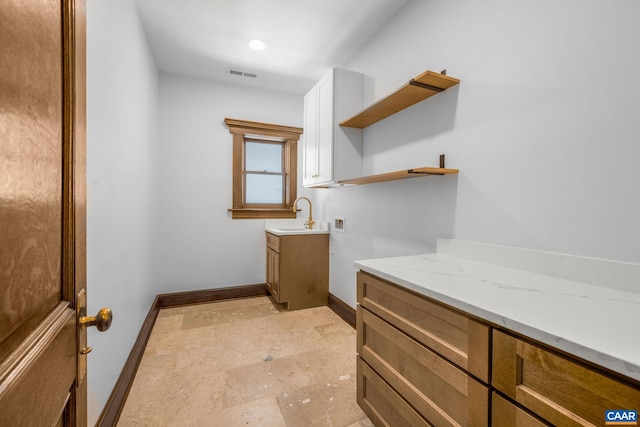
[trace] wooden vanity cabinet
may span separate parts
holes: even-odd
[[[358,274],[357,343],[359,371],[358,376],[358,403],[376,425],[413,425],[458,426],[487,426],[489,422],[489,387],[479,379],[487,380],[489,373],[489,330],[487,326],[433,301],[361,270]],[[393,396],[388,404],[381,406],[378,402],[380,393]],[[421,421],[415,425],[414,412],[420,416]],[[477,375],[471,375],[468,369],[472,369]]]
[[[288,310],[294,310],[327,305],[328,297],[329,253],[329,234],[306,234],[286,235],[278,236],[266,231],[266,287],[275,301],[286,305]]]

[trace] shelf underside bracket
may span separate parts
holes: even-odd
[[[442,173],[431,171],[409,169],[407,172],[409,174],[415,174],[434,175],[444,175],[444,173]],[[441,154],[439,157],[439,168],[441,169],[445,169],[445,154]]]
[[[413,174],[430,175],[444,175],[444,173],[437,173],[431,172],[419,171],[411,169],[407,170],[408,175],[409,174]]]
[[[430,90],[438,92],[442,92],[446,89],[416,81],[416,80],[413,79],[409,81],[410,85],[419,87],[421,88]]]

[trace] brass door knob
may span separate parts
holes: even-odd
[[[113,316],[111,309],[107,308],[102,308],[96,316],[81,316],[79,319],[79,323],[82,329],[83,328],[94,326],[100,331],[104,331],[108,330],[111,325]]]

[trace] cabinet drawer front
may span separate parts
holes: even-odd
[[[492,404],[491,427],[549,427],[550,425],[541,421],[494,392],[492,395]]]
[[[358,357],[357,362],[357,371],[358,387],[357,402],[373,423],[377,426],[410,427],[429,427],[432,425],[427,422],[372,369]]]
[[[640,387],[631,386],[569,359],[555,354],[547,350],[496,330],[493,332],[493,374],[492,383],[494,387],[522,405],[555,425],[568,426],[600,426],[604,424],[605,410],[618,409],[638,410],[640,406]]]
[[[280,237],[267,232],[266,233],[266,242],[267,246],[277,252],[280,252]]]
[[[437,426],[488,426],[489,389],[460,369],[359,305],[357,312],[358,354],[369,365],[427,420]]]
[[[385,320],[483,381],[489,383],[489,344],[490,328],[442,305],[370,274],[360,271],[358,275],[358,303]]]

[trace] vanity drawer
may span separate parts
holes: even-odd
[[[270,233],[266,232],[266,241],[267,247],[268,247],[279,253],[280,251],[280,237]]]
[[[605,410],[618,409],[636,410],[640,408],[640,388],[627,384],[568,358],[557,355],[546,349],[494,329],[493,336],[493,368],[492,383],[494,387],[520,404],[555,425],[568,426],[599,426],[604,424]]]
[[[359,306],[357,310],[357,350],[361,358],[420,414],[431,423],[437,426],[488,426],[489,388],[473,378],[462,370],[369,311]]]
[[[410,427],[430,427],[431,425],[426,421],[370,367],[358,356],[357,361],[358,394],[357,397],[357,402],[369,418],[376,426]]]
[[[550,425],[539,420],[522,409],[518,407],[501,396],[494,392],[492,395],[491,427],[549,427]]]
[[[469,372],[487,384],[489,381],[489,345],[490,331],[489,327],[426,297],[400,287],[392,283],[362,271],[358,271],[358,280],[357,299],[359,304],[406,333],[463,369]]]

